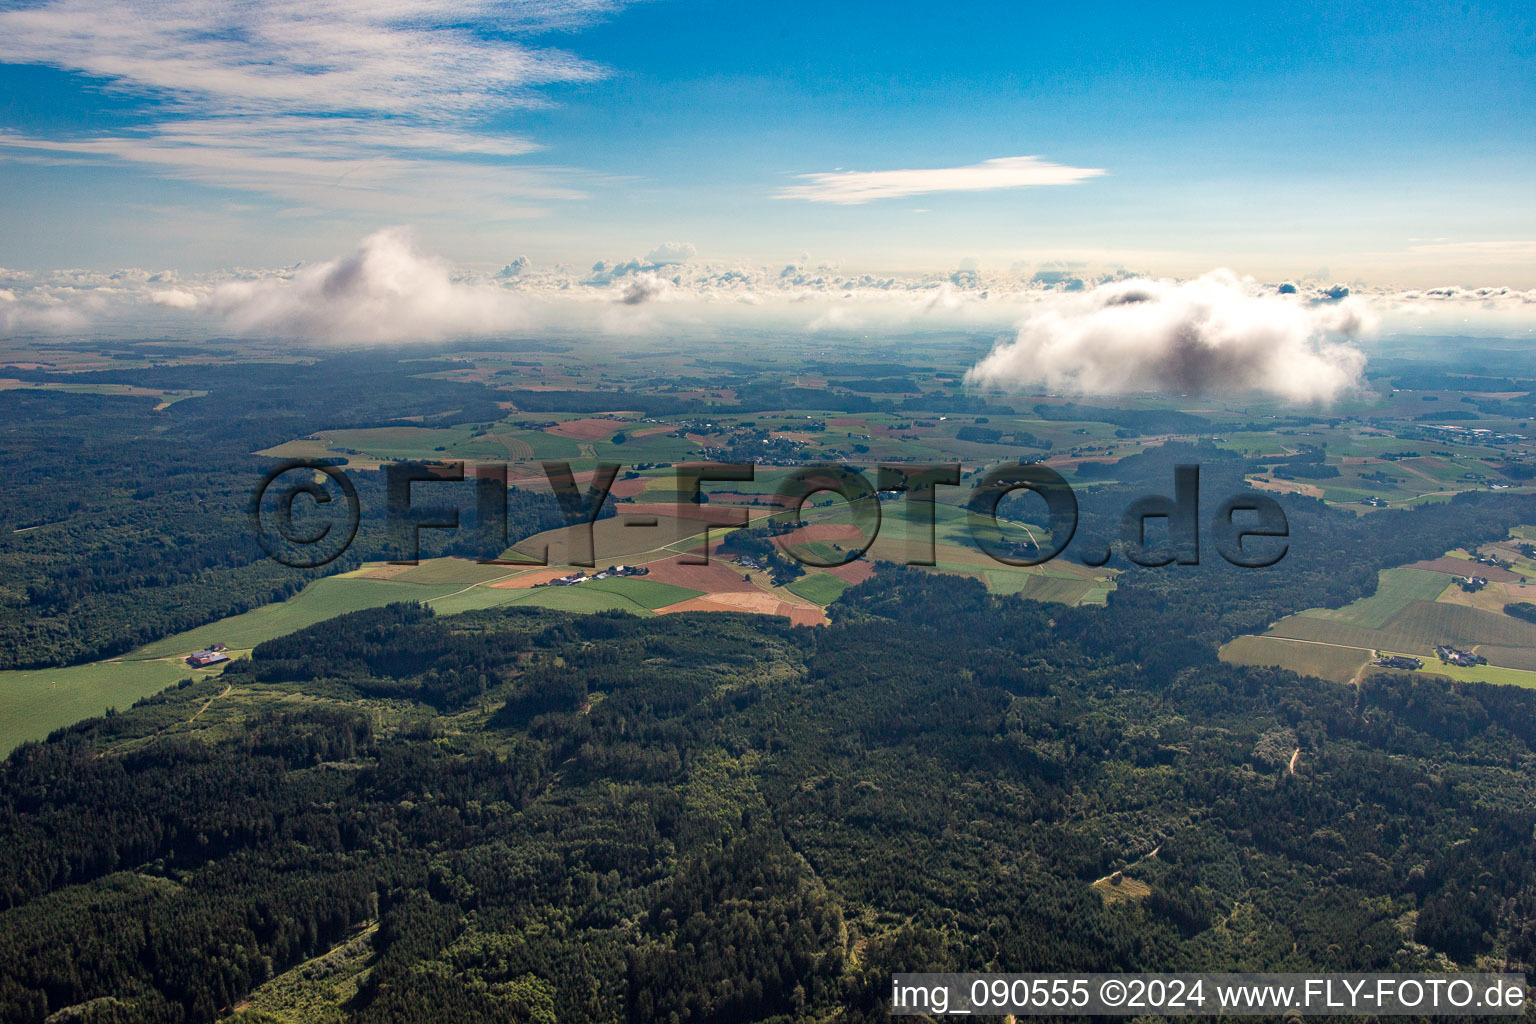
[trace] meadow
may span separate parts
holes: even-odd
[[[179,659],[130,661],[115,660],[68,667],[0,672],[0,757],[27,740],[41,740],[54,730],[103,713],[110,708],[125,709],[134,702],[187,678],[204,678],[218,674],[223,666],[196,671]]]

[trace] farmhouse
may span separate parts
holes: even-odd
[[[228,655],[224,652],[228,649],[223,645],[216,645],[207,649],[195,652],[186,658],[188,665],[199,668],[206,667],[230,660]]]
[[[1461,650],[1449,645],[1437,645],[1436,653],[1442,661],[1459,666],[1473,666],[1486,664],[1486,658],[1473,652]]]

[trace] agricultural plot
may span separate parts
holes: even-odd
[[[222,672],[222,666],[197,671],[177,659],[137,661],[107,661],[69,667],[0,672],[0,757],[25,741],[44,739],[50,732],[86,718],[100,715],[110,707],[124,708],[185,678],[205,678]]]
[[[1519,686],[1527,688],[1536,688],[1536,671],[1516,669],[1492,665],[1471,666],[1467,667],[1444,664],[1437,661],[1428,661],[1422,671],[1464,682],[1479,682]]]
[[[699,446],[686,438],[673,437],[668,433],[658,433],[641,436],[631,433],[623,444],[614,443],[612,437],[589,443],[596,459],[625,463],[682,461],[699,456]]]
[[[596,561],[602,565],[635,562],[638,555],[661,552],[681,541],[696,538],[710,525],[696,520],[658,514],[656,526],[626,525],[637,521],[628,515],[632,510],[619,506],[620,515],[598,520],[593,526],[593,545]],[[563,564],[567,557],[568,527],[560,527],[520,541],[506,557],[548,558],[552,564]],[[685,550],[694,545],[690,544],[676,550]],[[712,532],[717,534],[721,528],[714,527]]]
[[[1221,660],[1234,664],[1258,666],[1275,666],[1304,675],[1309,675],[1341,683],[1349,682],[1372,657],[1373,650],[1328,644],[1302,642],[1274,637],[1249,635],[1236,638],[1223,646],[1219,654]]]
[[[659,608],[704,595],[702,591],[651,580],[644,577],[615,577],[601,580],[592,580],[569,589],[579,589],[599,591],[622,597],[647,610]]]
[[[280,636],[342,614],[401,601],[431,600],[463,588],[453,584],[429,586],[359,578],[329,577],[312,582],[303,591],[286,601],[268,605],[154,642],[126,655],[125,660],[140,661],[166,657],[180,657],[215,643],[222,643],[235,650],[246,650],[265,640]]]
[[[449,428],[391,427],[332,431],[325,436],[332,448],[354,449],[383,460],[426,460],[447,458],[448,447],[467,440],[472,430],[466,426]]]
[[[402,571],[388,576],[392,582],[425,585],[442,585],[453,584],[468,586],[503,578],[516,571],[516,567],[500,565],[488,565],[461,558],[424,559],[419,565],[407,567]]]
[[[454,457],[488,462],[507,461],[525,461],[542,456],[548,458],[574,458],[579,452],[578,445],[561,443],[569,439],[557,438],[552,439],[535,431],[505,430],[494,430],[452,445],[451,453]]]
[[[1032,600],[1077,605],[1096,585],[1090,580],[1015,571],[991,570],[984,573],[984,578],[990,591],[1000,594],[1012,594]]]
[[[1381,571],[1378,575],[1378,586],[1375,594],[1339,609],[1312,609],[1299,614],[1303,616],[1372,629],[1381,629],[1411,603],[1417,601],[1433,601],[1451,584],[1451,579],[1441,572],[1402,568]]]
[[[828,573],[811,573],[788,584],[786,589],[795,595],[823,606],[829,605],[839,597],[850,584]]]
[[[1224,659],[1245,664],[1273,664],[1330,678],[1342,673],[1346,657],[1339,650],[1381,651],[1418,656],[1426,661],[1424,670],[1462,679],[1530,686],[1536,679],[1526,675],[1536,669],[1536,625],[1502,613],[1503,604],[1525,593],[1523,585],[1491,578],[1496,574],[1516,581],[1519,577],[1460,558],[1454,552],[1437,560],[1380,572],[1377,593],[1339,609],[1311,609],[1278,621],[1263,637],[1239,637],[1222,649]],[[1434,648],[1444,644],[1481,654],[1489,665],[1462,667],[1439,664]],[[1488,575],[1491,582],[1480,592],[1465,593],[1453,581],[1455,575]],[[1326,672],[1337,659],[1339,669],[1333,676]]]
[[[221,642],[237,652],[341,614],[400,601],[420,600],[442,615],[514,604],[530,604],[578,613],[618,609],[646,616],[652,608],[696,598],[702,592],[643,579],[613,579],[568,588],[506,589],[485,586],[486,579],[469,580],[479,569],[496,569],[444,558],[410,569],[448,582],[401,582],[400,578],[332,577],[316,581],[295,597],[158,641],[120,659],[61,669],[0,672],[0,745],[7,750],[26,739],[41,738],[53,729],[102,712],[107,706],[123,706],[185,678],[212,675],[219,669],[193,670],[181,660],[188,652]]]
[[[374,456],[339,452],[333,449],[331,440],[321,437],[296,439],[253,453],[259,456],[276,459],[291,460],[341,460],[349,467],[360,469],[376,469],[380,464],[380,460]]]
[[[1448,644],[1464,649],[1473,649],[1485,644],[1497,647],[1536,648],[1536,626],[1504,615],[1446,602],[1414,601],[1378,629],[1318,618],[1304,613],[1281,620],[1266,635],[1413,654],[1421,657],[1432,656],[1436,644]]]
[[[623,611],[642,616],[653,615],[652,610],[620,594],[583,586],[568,587],[548,587],[518,591],[506,591],[514,597],[505,604],[528,605],[584,614],[615,610]]]

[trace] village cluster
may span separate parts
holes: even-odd
[[[1484,656],[1446,644],[1442,644],[1435,647],[1436,654],[1442,663],[1465,667],[1471,667],[1488,664]],[[1422,668],[1423,660],[1415,657],[1378,652],[1378,656],[1371,663],[1376,666],[1411,671]]]
[[[650,570],[646,567],[619,565],[611,566],[605,570],[591,574],[577,572],[543,583],[534,584],[535,587],[554,586],[572,586],[594,580],[600,580],[610,578],[648,575]]]

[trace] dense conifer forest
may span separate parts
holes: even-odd
[[[441,617],[414,603],[349,614],[262,644],[215,679],[192,682],[17,749],[0,767],[0,1021],[205,1022],[237,1012],[250,1022],[885,1020],[890,972],[898,970],[1428,970],[1536,965],[1536,692],[1382,670],[1351,687],[1217,660],[1219,645],[1307,607],[1344,605],[1375,591],[1378,571],[1499,538],[1535,519],[1530,497],[1472,492],[1410,510],[1359,516],[1295,494],[1283,497],[1286,557],[1267,569],[1242,568],[1221,557],[1213,515],[1255,463],[1214,445],[1169,442],[1077,479],[1077,529],[1065,558],[1121,569],[1106,607],[1070,607],[990,594],[976,579],[885,564],[830,605],[823,628],[739,614],[575,615],[520,606]],[[335,564],[306,574],[264,560],[244,517],[260,449],[314,430],[317,393],[330,426],[467,423],[500,415],[481,388],[420,378],[434,364],[349,355],[307,367],[170,368],[119,373],[127,382],[185,389],[225,373],[221,403],[0,391],[12,494],[0,526],[0,665],[17,666],[94,658],[291,593],[311,579],[386,553],[381,473],[355,472],[366,513],[359,543]],[[1200,465],[1197,565],[1164,525],[1133,537],[1123,516],[1141,498],[1173,495],[1179,465]],[[509,496],[511,540],[561,523],[555,501],[515,489]],[[791,576],[767,527],[731,535],[726,551]],[[1002,499],[1006,517],[1048,527],[1037,498],[1019,491]],[[459,551],[474,535],[424,532],[423,554]],[[34,519],[62,525],[23,545],[14,540]]]
[[[317,1020],[760,1020],[839,1010],[847,1020],[880,1019],[892,969],[1424,969],[1452,962],[1528,965],[1536,953],[1535,693],[1382,673],[1353,688],[1217,662],[1206,644],[1165,642],[1187,611],[1148,595],[1079,611],[989,595],[973,580],[889,567],[843,596],[827,629],[796,628],[756,616],[684,615],[655,619],[511,609],[440,618],[412,604],[355,613],[263,645],[218,680],[183,687],[17,750],[0,774],[0,1014],[35,1022],[67,1006],[82,1020],[205,1021],[253,998],[249,1019],[268,1020],[273,990],[296,985]],[[1136,898],[1105,901],[1093,884],[1119,871],[1147,888]],[[331,971],[351,979],[343,992],[319,985]],[[1256,598],[1273,615],[1288,590]]]
[[[292,595],[315,577],[355,567],[364,559],[394,557],[383,522],[386,499],[382,472],[353,471],[364,519],[357,543],[333,564],[304,573],[270,561],[256,541],[247,516],[252,493],[273,462],[252,453],[318,429],[495,420],[502,412],[484,389],[417,377],[434,365],[360,353],[305,364],[191,366],[92,373],[73,379],[160,388],[217,389],[217,395],[186,399],[155,412],[156,398],[0,389],[0,469],[7,482],[0,514],[0,669],[65,664],[118,655],[146,642]],[[552,499],[513,489],[508,498],[509,537],[513,541],[563,523]],[[423,554],[487,555],[471,531],[422,531]],[[17,376],[57,381],[59,375],[8,369]],[[48,530],[16,533],[43,524]]]

